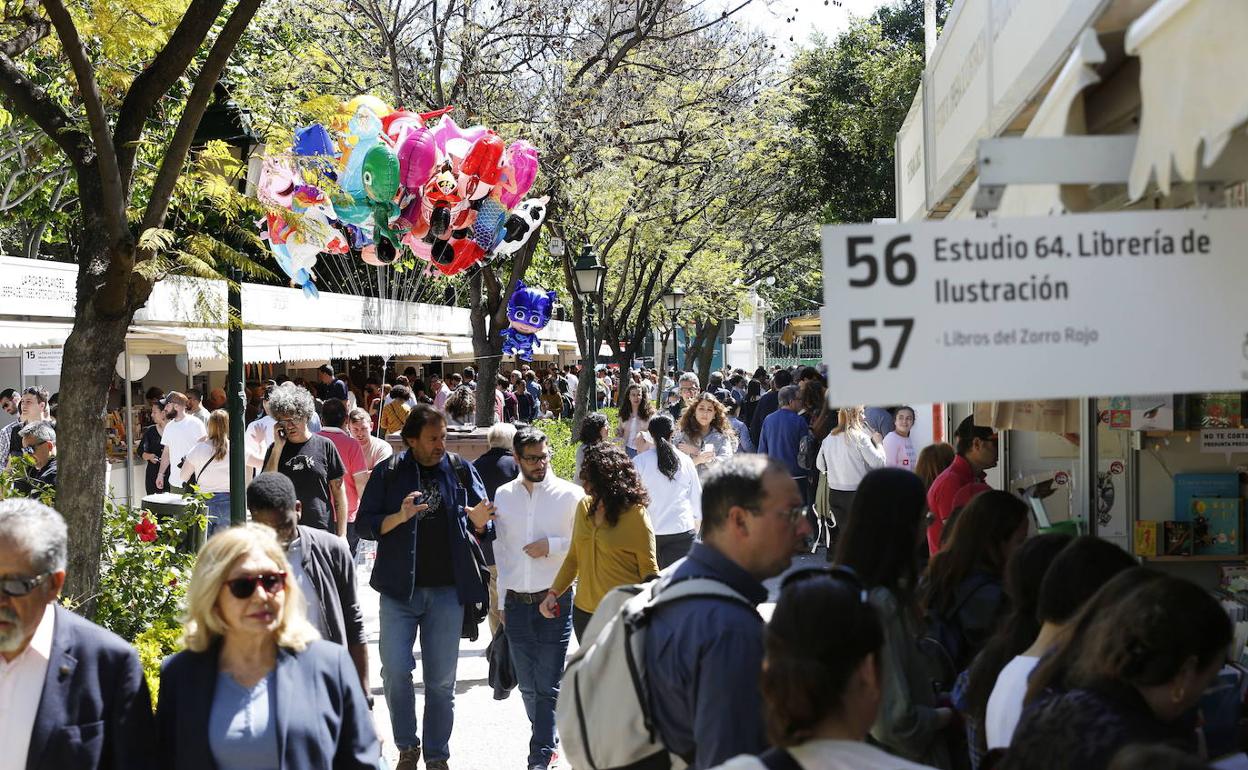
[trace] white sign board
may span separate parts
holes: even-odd
[[[1218,210],[1091,214],[1060,217],[824,227],[823,234],[824,285],[823,347],[833,404],[859,404],[1092,397],[1145,392],[1233,391],[1248,388],[1248,272],[1242,251],[1248,242],[1248,210]]]
[[[0,257],[0,313],[7,315],[21,315],[43,317],[73,317],[74,312],[77,265],[10,257]]]
[[[60,376],[63,352],[61,348],[42,348],[38,349],[26,349],[22,351],[21,362],[21,370],[23,378],[39,376]]]
[[[1201,451],[1207,453],[1227,454],[1237,452],[1248,452],[1248,429],[1207,429],[1201,431]]]

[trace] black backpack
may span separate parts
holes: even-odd
[[[959,613],[965,604],[983,589],[995,583],[989,576],[984,576],[955,604],[945,613],[929,610],[925,618],[926,629],[918,643],[920,649],[932,663],[934,684],[938,691],[947,692],[951,690],[959,673],[969,662],[970,643],[958,622]]]

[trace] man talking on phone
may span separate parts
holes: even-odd
[[[344,484],[345,466],[333,442],[310,431],[309,424],[315,408],[311,394],[301,388],[278,387],[269,397],[269,408],[274,420],[274,441],[265,455],[263,472],[279,472],[291,479],[302,507],[300,524],[335,533],[346,539],[349,510]]]
[[[427,770],[447,770],[453,718],[454,694],[461,633],[465,624],[465,605],[488,603],[488,593],[473,552],[474,539],[494,538],[494,508],[474,467],[446,449],[446,418],[432,407],[421,403],[412,409],[400,433],[408,449],[374,468],[361,500],[356,520],[358,536],[379,543],[370,585],[380,593],[380,652],[383,688],[400,757],[395,770],[416,770],[423,751]],[[419,635],[425,699],[423,739],[418,734],[412,673],[415,667],[413,647]]]

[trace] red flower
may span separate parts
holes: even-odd
[[[157,538],[157,525],[145,514],[140,522],[133,527],[141,542],[154,542]]]

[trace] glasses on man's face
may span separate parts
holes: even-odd
[[[270,595],[284,590],[286,576],[286,572],[273,572],[238,578],[226,581],[226,585],[233,596],[238,599],[248,599],[254,594],[257,585],[262,585],[266,593]]]
[[[860,603],[869,604],[869,593],[865,584],[852,568],[840,564],[828,567],[803,567],[795,569],[784,575],[781,580],[780,588],[782,592],[786,587],[803,580],[824,576],[843,582],[849,586],[856,594]]]
[[[521,454],[520,459],[527,464],[535,465],[539,464],[543,465],[549,463],[552,455],[549,452],[535,455]]]
[[[0,579],[0,593],[12,598],[20,598],[28,595],[38,586],[44,582],[51,573],[49,572],[27,578],[8,578]]]

